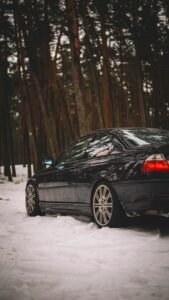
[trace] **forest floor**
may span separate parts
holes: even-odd
[[[98,229],[96,225],[88,220],[79,219],[69,216],[47,216],[28,217],[25,211],[24,192],[26,180],[26,169],[19,167],[17,171],[18,175],[13,183],[8,183],[4,177],[0,176],[0,300],[99,300],[107,299],[114,300],[134,299],[141,300],[149,300],[154,299],[169,300],[169,221],[164,222],[160,219],[134,221],[127,228],[112,229],[108,228]]]

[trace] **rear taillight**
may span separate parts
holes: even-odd
[[[152,172],[169,171],[169,164],[167,160],[165,158],[163,154],[154,154],[152,155],[151,155],[146,159],[142,165],[141,169],[143,173],[148,172]]]

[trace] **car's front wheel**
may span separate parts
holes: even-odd
[[[122,208],[117,197],[113,191],[110,185],[106,183],[99,183],[95,188],[93,193],[92,196],[92,208],[94,220],[96,224],[100,227],[107,227],[105,226],[114,227],[119,226],[121,222],[122,218],[122,214],[124,213]]]
[[[40,210],[39,204],[39,200],[38,195],[36,189],[32,184],[28,184],[27,188],[26,189],[26,209],[29,216],[35,216],[41,213]]]

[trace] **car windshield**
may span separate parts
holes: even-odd
[[[135,146],[150,145],[158,145],[169,144],[169,132],[168,130],[149,128],[132,128],[130,129],[122,129],[123,134],[125,137],[130,143],[131,144]]]

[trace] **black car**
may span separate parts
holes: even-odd
[[[93,217],[94,221],[101,227],[108,226],[117,226],[123,216],[158,215],[169,217],[169,131],[165,130],[149,128],[120,128],[116,129],[103,129],[79,138],[69,146],[65,150],[56,161],[46,158],[43,163],[48,167],[31,177],[28,182],[26,188],[26,207],[28,215],[33,216],[47,212],[84,215]]]

